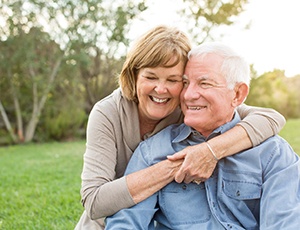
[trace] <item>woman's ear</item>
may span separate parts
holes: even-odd
[[[235,93],[235,97],[234,97],[232,102],[234,107],[236,107],[243,103],[246,99],[248,95],[249,91],[249,86],[247,84],[243,83],[240,83],[236,84],[236,85],[234,89]]]

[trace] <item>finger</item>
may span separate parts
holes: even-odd
[[[182,152],[178,152],[172,155],[168,155],[167,158],[172,161],[179,160],[179,159],[183,159],[186,155],[186,153],[181,151]]]
[[[178,183],[182,183],[185,178],[185,174],[182,169],[182,166],[175,175],[175,181]]]
[[[192,181],[195,179],[189,176],[187,174],[184,180],[184,183],[188,184],[192,182]]]

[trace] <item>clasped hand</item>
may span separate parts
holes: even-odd
[[[175,175],[175,181],[178,183],[191,183],[192,181],[203,182],[209,178],[212,174],[216,166],[217,162],[213,157],[206,145],[204,144],[205,143],[193,146],[189,146],[182,150],[174,154],[167,157],[169,160],[174,161],[181,159],[185,159],[184,160],[180,168]]]

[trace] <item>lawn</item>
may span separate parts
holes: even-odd
[[[82,156],[85,146],[85,142],[68,143],[33,144],[20,146],[4,147],[0,147],[0,230],[10,230],[14,229],[19,230],[53,230],[51,229],[64,230],[73,229],[79,218],[83,210],[80,201],[80,175],[82,168]]]
[[[296,153],[298,153],[299,156],[300,154],[300,119],[290,119],[290,121],[289,119],[281,132],[280,131],[280,136],[281,136],[288,141],[293,148]]]
[[[14,229],[21,230],[73,230],[83,210],[80,201],[80,175],[82,168],[82,157],[85,147],[85,141],[77,141],[79,142],[57,143],[34,144],[6,147],[0,147],[0,230],[10,230]],[[300,153],[300,119],[295,120],[289,120],[280,135],[287,140],[298,154]]]

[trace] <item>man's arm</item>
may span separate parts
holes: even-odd
[[[265,165],[263,175],[264,180],[262,190],[260,213],[260,229],[266,229],[270,230],[277,229],[299,229],[300,203],[300,162],[299,158],[288,144],[282,139],[276,137],[277,142],[271,143],[274,148],[268,151],[270,152],[263,154],[269,156],[267,162],[265,158],[261,163]]]
[[[130,208],[120,210],[120,211],[113,215],[106,218],[106,220],[105,229],[110,230],[118,230],[139,229],[145,229],[150,230],[154,229],[154,218],[153,220],[154,215],[157,210],[158,209],[154,207],[157,201],[157,193],[150,197],[134,206]]]
[[[154,215],[157,210],[156,206],[158,193],[156,193],[151,196],[145,200],[137,204],[130,208],[120,210],[120,211],[113,215],[106,218],[106,229],[110,230],[117,229],[115,230],[130,229],[150,229],[148,230],[154,229],[154,223],[153,219]],[[143,141],[138,147],[135,151],[128,164],[125,174],[126,175],[130,174],[145,168],[149,167],[151,163],[148,161],[152,161],[147,157],[147,146]]]

